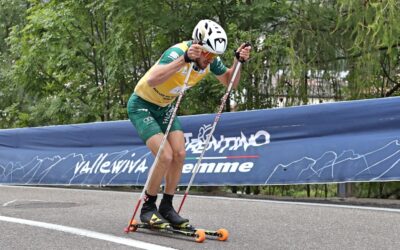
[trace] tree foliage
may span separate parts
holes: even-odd
[[[337,25],[340,28],[341,32],[351,39],[352,45],[346,48],[350,56],[348,62],[348,66],[351,70],[349,78],[349,95],[353,98],[365,98],[381,96],[382,97],[397,94],[400,87],[399,67],[400,29],[399,25],[400,17],[398,14],[400,10],[400,4],[397,0],[374,1],[363,0],[359,1],[342,0],[338,2],[340,14]]]
[[[164,50],[177,42],[190,39],[192,29],[200,19],[209,18],[218,22],[227,30],[229,45],[223,59],[228,67],[233,61],[233,50],[246,41],[252,42],[252,59],[243,65],[241,84],[233,93],[227,105],[228,111],[234,103],[237,110],[243,110],[276,107],[283,98],[286,105],[308,104],[313,98],[341,100],[399,95],[400,84],[399,63],[399,3],[395,0],[375,1],[325,0],[275,1],[247,0],[225,0],[211,1],[167,0],[163,1],[149,0],[138,1],[118,0],[70,0],[52,1],[30,0],[0,0],[0,127],[5,128],[126,119],[126,103],[137,82],[161,55]],[[216,112],[225,89],[211,76],[186,93],[179,115]]]

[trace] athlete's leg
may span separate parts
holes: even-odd
[[[170,145],[167,140],[164,145],[158,161],[154,168],[152,175],[147,188],[147,193],[151,195],[157,195],[160,186],[163,178],[173,162],[173,152]],[[164,134],[159,133],[149,138],[146,142],[147,147],[150,149],[153,155],[157,155],[160,146],[164,136]]]
[[[172,163],[167,170],[165,177],[165,188],[164,192],[163,197],[160,204],[159,209],[160,214],[172,224],[182,226],[190,220],[181,217],[175,210],[173,207],[173,199],[176,188],[179,182],[181,177],[182,169],[185,158],[185,152],[184,135],[181,130],[175,130],[169,134],[168,139],[169,145],[171,146],[173,157]]]
[[[172,153],[173,158],[171,163],[166,172],[165,177],[165,189],[164,193],[168,194],[173,195],[180,180],[184,161],[186,156],[185,147],[184,135],[182,131],[178,130],[170,132],[168,136],[168,140]]]
[[[163,119],[163,115],[167,109],[163,109],[145,101],[133,94],[128,103],[128,115],[138,134],[153,154],[155,157],[157,154],[164,136],[163,131],[165,131],[164,125],[160,119]],[[145,191],[146,197],[141,210],[140,217],[141,221],[146,223],[155,224],[165,223],[165,221],[158,211],[156,204],[158,190],[167,170],[172,163],[173,159],[172,150],[167,140],[166,141],[160,154],[157,163],[153,166],[152,175],[148,181],[149,182]],[[163,128],[159,127],[161,123]]]
[[[172,151],[170,146],[168,142],[166,141],[160,154],[156,165],[155,165],[151,176],[146,190],[145,189],[146,198],[141,210],[140,218],[142,222],[159,224],[165,222],[164,218],[159,213],[156,205],[157,195],[159,189],[163,178],[167,170],[170,166],[172,162]],[[164,136],[161,132],[150,137],[146,142],[146,144],[153,154],[153,155],[157,155],[160,146]]]

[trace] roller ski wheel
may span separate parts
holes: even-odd
[[[222,228],[222,229],[217,230],[218,238],[218,240],[222,241],[226,241],[227,240],[229,236],[229,232],[225,229]]]
[[[129,225],[126,229],[125,227],[125,231],[126,233],[133,232],[137,231],[138,227],[137,224],[138,224],[136,220],[133,220],[131,225]]]
[[[229,235],[229,234],[228,230],[221,228],[216,231],[214,230],[206,230],[200,229],[202,230],[205,232],[205,235],[217,237],[218,240],[221,241],[225,241],[228,239]],[[196,232],[198,229],[188,223],[182,223],[184,224],[176,225],[172,225],[173,228],[178,230],[182,230],[192,232]]]
[[[162,233],[165,233],[181,235],[194,238],[195,242],[202,243],[206,238],[206,234],[204,230],[200,229],[199,229],[192,231],[177,229],[173,227],[172,227],[170,223],[153,224],[143,223],[138,223],[134,220],[132,224],[127,229],[126,227],[125,232],[134,232],[138,230],[136,229],[146,229]]]
[[[195,240],[197,243],[201,243],[204,242],[205,238],[206,240],[206,235],[204,230],[200,229],[195,232],[196,236]]]

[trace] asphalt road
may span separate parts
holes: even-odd
[[[229,241],[223,242],[213,239],[208,239],[203,243],[196,243],[190,238],[172,235],[167,235],[140,229],[136,233],[125,234],[122,229],[127,225],[139,196],[137,193],[50,188],[18,187],[0,186],[0,249],[164,249],[168,248],[179,249],[336,249],[400,249],[400,209],[365,208],[286,202],[210,197],[188,196],[181,215],[189,218],[192,224],[209,229],[227,228],[230,233]],[[177,196],[175,205],[179,204],[181,196]]]

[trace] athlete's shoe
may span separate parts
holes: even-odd
[[[141,222],[146,223],[150,225],[160,225],[166,223],[168,223],[158,211],[156,206],[153,202],[153,204],[143,204],[143,206],[141,210],[140,218]]]
[[[161,203],[159,209],[159,213],[170,223],[175,226],[178,226],[183,224],[184,223],[188,223],[189,221],[190,220],[181,217],[174,209],[171,204],[169,204]]]

